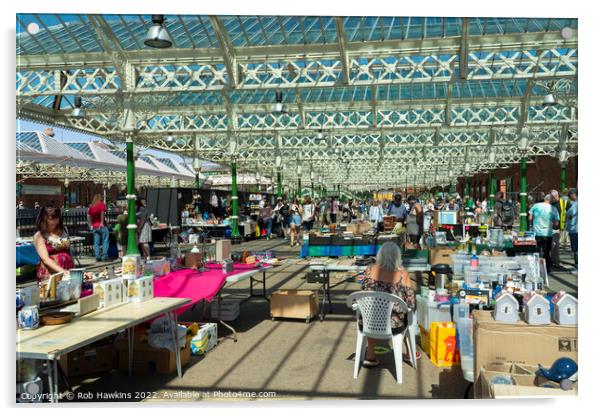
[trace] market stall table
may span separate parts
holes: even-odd
[[[214,237],[224,237],[226,232],[225,229],[231,226],[228,224],[222,223],[216,224],[201,222],[188,222],[184,224],[183,223],[183,227],[193,228],[198,230],[202,232],[206,232],[207,236]]]
[[[311,263],[309,269],[312,271],[320,271],[324,273],[324,277],[321,281],[322,287],[321,285],[322,298],[319,316],[321,322],[325,316],[324,311],[326,299],[328,299],[329,309],[329,313],[332,313],[332,304],[330,294],[330,290],[345,282],[346,281],[340,282],[332,286],[330,284],[331,272],[350,272],[357,273],[352,277],[355,277],[363,273],[369,265],[344,264],[345,262],[319,262],[315,263]],[[430,271],[430,265],[422,266],[412,266],[404,267],[405,270],[411,273],[414,272],[426,272]]]
[[[171,316],[174,310],[188,303],[190,299],[156,297],[147,301],[139,303],[124,303],[108,309],[102,309],[79,318],[75,318],[72,322],[59,326],[43,326],[33,330],[18,330],[16,347],[17,359],[29,359],[46,360],[48,367],[48,373],[51,402],[58,401],[58,361],[61,356],[78,349],[117,332],[128,329],[129,372],[131,376],[133,351],[133,334],[132,327],[162,314],[171,322],[177,323],[177,315]],[[173,342],[175,347],[178,376],[182,377],[180,356],[175,329],[178,325],[171,325]]]
[[[221,264],[209,263],[205,265],[206,270],[201,272],[190,269],[179,270],[158,278],[154,282],[154,290],[155,296],[185,297],[191,301],[177,309],[176,313],[180,315],[201,301],[210,302],[216,297],[220,303],[221,299],[220,293],[226,283],[237,283],[248,278],[250,286],[250,295],[241,302],[245,302],[253,297],[261,297],[267,300],[265,289],[265,271],[273,266],[258,266],[254,264],[248,264],[234,263],[232,272],[223,274]],[[263,282],[263,295],[253,295],[253,282]],[[218,317],[222,324],[233,332],[235,342],[237,338],[235,329],[225,323]],[[255,279],[254,275],[261,272],[263,276],[262,280]],[[221,305],[218,305],[218,311],[221,311]]]
[[[16,259],[17,267],[27,264],[38,266],[40,259],[33,243],[33,237],[21,237],[16,239]],[[78,236],[69,236],[69,240],[71,245],[71,252],[74,260],[78,263],[78,267],[81,263],[79,258],[83,251],[83,244],[86,238]]]

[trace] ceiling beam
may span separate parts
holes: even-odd
[[[463,80],[467,80],[468,70],[468,64],[469,42],[469,25],[468,18],[464,17],[462,19],[461,38],[460,42],[459,61],[459,78]]]
[[[340,59],[342,66],[342,71],[343,77],[342,81],[344,85],[349,85],[350,79],[350,68],[348,52],[347,51],[345,33],[343,19],[342,17],[335,17],[337,36],[339,44]]]
[[[351,57],[370,57],[388,55],[411,56],[433,54],[457,54],[462,44],[462,36],[455,37],[357,42],[346,42],[346,52]],[[236,58],[236,63],[245,63],[258,61],[303,60],[331,60],[340,58],[340,43],[331,44],[301,44],[242,47],[230,48],[229,53]],[[572,40],[564,40],[558,32],[525,33],[501,35],[469,36],[468,42],[473,50],[496,51],[512,51],[554,48],[574,48],[578,46],[576,28]],[[50,69],[100,67],[108,67],[112,65],[112,60],[108,52],[79,52],[55,54],[33,54],[17,56],[16,65],[17,70],[38,69]],[[219,63],[224,61],[224,51],[220,48],[174,48],[166,50],[136,50],[124,52],[127,61],[136,64],[161,65],[182,63]]]
[[[222,57],[225,64],[229,77],[229,86],[233,89],[237,89],[239,79],[237,67],[237,57],[235,49],[232,45],[227,32],[220,18],[216,16],[209,16],[209,18],[215,33],[219,40]]]

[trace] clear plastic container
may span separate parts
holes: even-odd
[[[451,321],[451,312],[449,304],[438,307],[438,303],[421,296],[416,296],[416,315],[418,324],[424,328],[427,332],[430,331],[430,324],[433,322],[447,322]]]
[[[480,272],[467,269],[465,269],[464,272],[464,279],[465,283],[470,284],[475,284],[479,278],[480,276]]]
[[[470,382],[474,382],[474,358],[473,335],[473,323],[472,319],[460,318],[456,320],[456,325],[458,336],[461,364],[464,379]]]

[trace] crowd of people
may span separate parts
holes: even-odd
[[[334,197],[323,197],[312,200],[309,196],[299,199],[278,198],[276,205],[271,207],[267,197],[262,200],[259,218],[260,226],[266,229],[266,238],[270,239],[274,235],[289,240],[291,247],[301,244],[302,232],[312,230],[314,226],[325,227],[331,224],[350,222],[354,220],[368,221],[373,224],[374,230],[383,231],[383,220],[385,216],[394,216],[407,236],[408,243],[420,249],[425,227],[425,218],[433,216],[435,210],[461,211],[464,217],[472,217],[476,223],[485,215],[491,217],[492,225],[507,230],[517,229],[521,215],[520,201],[511,201],[503,192],[496,192],[492,208],[487,199],[480,200],[469,197],[462,198],[458,195],[435,198],[418,195],[409,195],[404,199],[400,193],[395,194],[392,201],[350,199],[344,200]],[[534,232],[541,255],[545,258],[547,267],[561,267],[559,255],[560,244],[570,244],[574,257],[574,274],[578,268],[578,217],[577,190],[566,190],[562,197],[556,189],[538,198],[529,197],[527,211],[528,229]]]
[[[347,223],[357,220],[370,222],[375,230],[383,231],[384,216],[393,216],[407,237],[407,242],[416,248],[420,249],[425,227],[425,218],[431,217],[435,210],[462,211],[464,215],[477,216],[488,213],[488,202],[460,196],[433,198],[411,195],[404,199],[398,192],[391,201],[329,198],[323,197],[312,200],[309,196],[299,199],[278,198],[274,207],[265,196],[261,202],[258,221],[267,239],[277,236],[290,242],[291,247],[301,245],[303,232],[308,232],[316,226],[323,227],[339,223]],[[570,244],[574,257],[574,274],[578,266],[578,213],[577,190],[571,189],[561,195],[555,189],[537,199],[529,198],[527,218],[530,230],[534,232],[541,255],[545,258],[547,267],[560,266],[559,252],[561,244]],[[69,233],[63,225],[60,208],[54,205],[47,205],[39,208],[34,244],[41,259],[37,277],[42,278],[49,273],[62,271],[72,266],[73,262],[69,253]],[[93,236],[93,252],[97,261],[104,261],[108,259],[110,229],[106,220],[107,207],[98,193],[87,208],[88,227]],[[521,215],[520,204],[507,200],[502,192],[497,192],[491,212],[493,225],[510,230],[516,226]],[[150,258],[150,245],[152,237],[150,214],[139,198],[136,202],[136,237],[143,258]],[[128,213],[124,208],[119,214],[114,228],[119,256],[123,256],[128,238]]]

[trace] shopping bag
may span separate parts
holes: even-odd
[[[460,364],[460,355],[457,347],[456,338],[456,330],[454,322],[432,322],[430,328],[430,358],[434,365],[438,367],[445,367]]]

